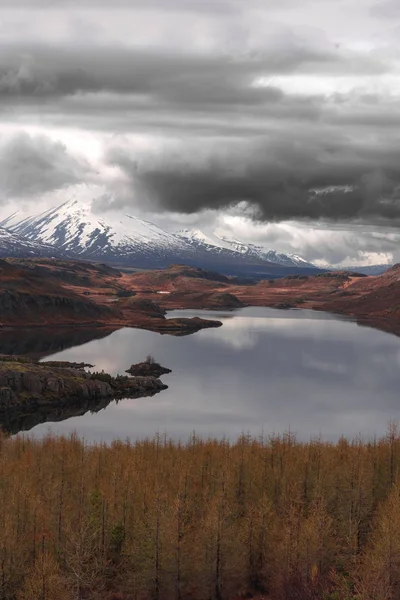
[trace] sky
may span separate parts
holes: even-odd
[[[18,210],[24,216],[76,197],[92,205],[92,211],[103,216],[128,213],[151,220],[170,231],[194,227],[280,250],[295,252],[318,264],[369,264],[400,261],[400,3],[396,0],[173,0],[0,0],[0,217]]]

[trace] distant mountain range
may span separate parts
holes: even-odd
[[[211,236],[206,235],[198,229],[191,229],[178,231],[177,235],[181,237],[197,249],[203,249],[209,252],[219,252],[226,250],[235,253],[235,257],[238,252],[241,256],[253,259],[259,261],[259,260],[287,267],[302,267],[316,269],[316,266],[297,255],[281,253],[274,250],[268,249],[262,246],[229,239],[215,235]]]
[[[377,265],[363,266],[356,266],[358,265],[342,268],[340,270],[348,271],[352,271],[360,273],[366,275],[380,275],[387,271],[391,267],[394,265],[390,264],[375,264]]]
[[[321,270],[298,255],[279,252],[262,246],[221,237],[215,234],[207,235],[197,229],[183,230],[172,234],[152,223],[130,215],[125,215],[117,219],[110,217],[105,218],[92,212],[90,206],[74,199],[39,214],[21,220],[17,212],[0,222],[0,256],[75,258],[104,262],[122,267],[159,268],[179,263],[211,269],[228,274],[251,277],[278,277],[290,274],[312,274]]]
[[[314,272],[316,267],[298,256],[280,253],[255,245],[216,237],[210,238],[198,230],[182,231],[175,234],[167,232],[150,222],[126,215],[118,219],[104,218],[93,213],[88,205],[84,205],[76,200],[71,200],[57,207],[36,215],[20,220],[17,213],[0,222],[0,226],[11,235],[28,243],[54,248],[54,252],[60,252],[73,257],[132,267],[145,268],[164,267],[174,263],[193,265],[222,271],[228,274],[278,276],[294,272]]]

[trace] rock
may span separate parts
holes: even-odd
[[[42,383],[39,376],[34,374],[35,373],[27,372],[23,374],[23,385],[26,390],[34,394],[41,394],[43,389]]]
[[[6,387],[1,387],[0,390],[0,405],[3,409],[3,407],[8,407],[13,404],[13,403],[15,399],[15,395],[11,389],[12,388]]]
[[[22,392],[24,388],[23,383],[23,373],[19,371],[8,371],[7,374],[7,382],[8,386],[12,388],[16,393],[18,393]]]
[[[51,378],[46,381],[46,386],[47,390],[51,392],[58,393],[60,390],[60,384],[58,379],[54,378]]]
[[[164,374],[171,373],[171,369],[166,368],[155,362],[145,361],[144,362],[133,364],[126,372],[134,376],[152,376],[158,378]]]

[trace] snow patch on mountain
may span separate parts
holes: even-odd
[[[177,231],[177,234],[196,247],[202,247],[211,252],[226,250],[240,254],[241,256],[256,260],[264,261],[282,266],[293,267],[297,267],[316,268],[316,266],[303,258],[295,254],[283,253],[250,243],[245,243],[241,241],[233,239],[229,239],[215,234],[207,235],[197,229]]]
[[[45,257],[49,258],[54,257],[60,258],[65,257],[67,255],[53,246],[30,241],[16,234],[10,232],[4,228],[0,226],[0,256],[3,257],[26,258],[31,257]]]
[[[187,264],[230,273],[257,273],[276,274],[287,268],[294,269],[298,267],[310,268],[314,266],[298,256],[280,253],[263,247],[224,238],[214,233],[207,235],[198,229],[180,231],[176,234],[167,232],[155,224],[131,215],[116,216],[109,213],[102,215],[93,212],[92,207],[97,204],[92,200],[74,197],[64,203],[38,214],[21,219],[17,212],[0,223],[0,227],[6,228],[12,234],[23,238],[32,243],[44,244],[54,247],[70,256],[121,265],[143,268],[166,267],[175,263]]]
[[[201,230],[197,229],[185,229],[177,232],[176,231],[176,235],[182,238],[191,244],[197,246],[203,247],[207,251],[213,252],[217,251],[226,250],[232,252],[233,249],[230,244],[214,234],[208,235],[204,234]]]
[[[100,217],[92,212],[90,204],[83,204],[77,200],[73,199],[57,207],[48,210],[38,215],[28,217],[18,222],[18,215],[14,215],[0,224],[7,227],[12,232],[23,236],[29,240],[33,240],[52,245],[85,258],[102,259],[115,259],[127,257],[145,256],[156,264],[171,256],[177,258],[184,253],[192,251],[182,239],[161,229],[154,224],[129,215],[117,219]]]

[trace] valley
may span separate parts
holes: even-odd
[[[397,264],[381,275],[369,276],[348,272],[317,273],[313,276],[295,275],[256,282],[241,279],[185,265],[176,265],[163,269],[132,272],[119,270],[106,265],[81,261],[49,259],[24,259],[12,258],[0,262],[0,291],[1,321],[3,329],[25,327],[93,327],[117,329],[121,327],[134,327],[175,335],[184,335],[203,328],[220,326],[218,321],[196,318],[166,319],[166,312],[175,309],[196,309],[229,310],[247,306],[271,307],[280,309],[299,308],[330,312],[349,316],[358,321],[396,334],[400,333],[400,268]]]

